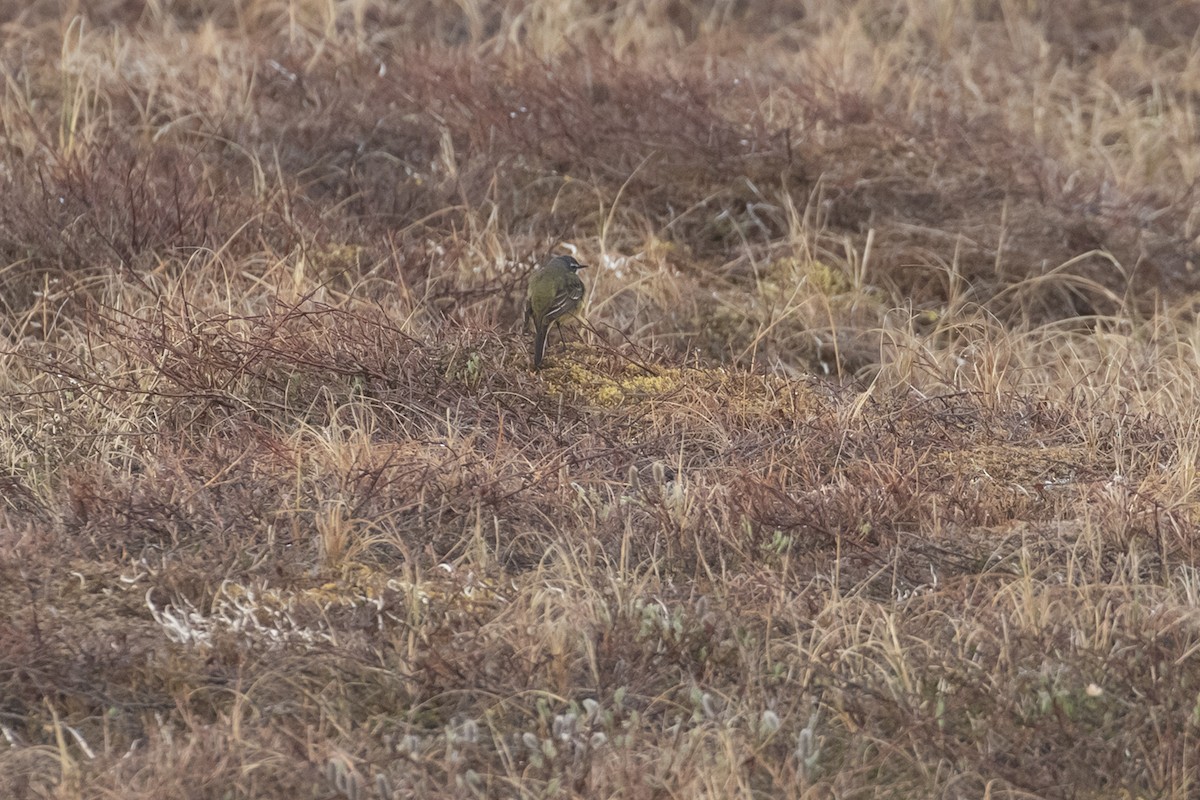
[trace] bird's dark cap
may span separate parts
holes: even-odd
[[[587,267],[587,265],[579,263],[573,256],[567,255],[557,255],[552,258],[561,262],[562,262],[564,266],[573,271],[576,271]]]

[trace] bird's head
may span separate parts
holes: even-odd
[[[557,263],[575,273],[580,269],[586,268],[587,265],[579,263],[573,256],[567,255],[558,255],[551,258],[551,263]]]

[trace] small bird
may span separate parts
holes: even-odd
[[[576,273],[585,266],[572,257],[565,255],[555,255],[530,275],[526,311],[526,324],[532,319],[534,327],[533,369],[540,369],[545,353],[547,337],[551,324],[576,312],[582,301],[585,291],[583,283]]]

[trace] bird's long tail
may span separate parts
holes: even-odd
[[[533,355],[533,370],[539,370],[541,366],[545,353],[548,335],[549,325],[544,325],[538,324],[535,320],[535,329]]]

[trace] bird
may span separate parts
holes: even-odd
[[[526,309],[526,325],[531,319],[534,326],[533,370],[539,370],[545,355],[546,343],[550,325],[576,312],[584,298],[585,286],[577,274],[578,270],[587,267],[568,255],[554,255],[532,272],[529,279]]]

